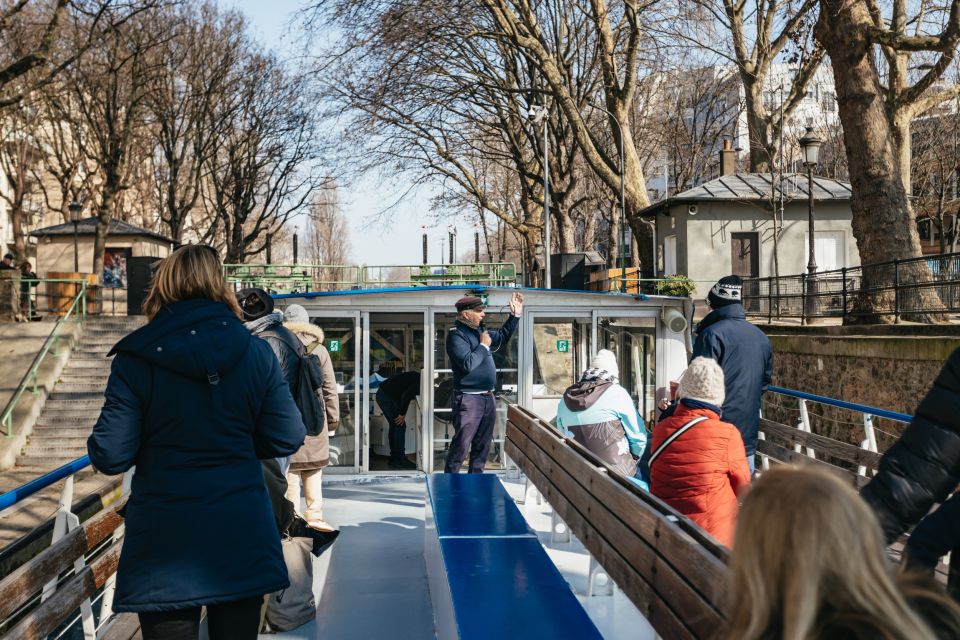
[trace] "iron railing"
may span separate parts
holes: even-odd
[[[828,317],[893,316],[895,322],[914,316],[960,312],[960,252],[879,263],[835,270],[790,276],[744,279],[743,303],[748,315],[765,317],[769,320],[787,318],[805,319]]]
[[[28,387],[32,386],[32,395],[39,395],[38,380],[38,371],[47,354],[52,350],[55,356],[59,354],[59,347],[60,333],[66,321],[71,317],[78,318],[82,321],[86,318],[87,311],[86,296],[87,291],[85,282],[79,281],[79,291],[75,296],[63,316],[59,318],[41,348],[38,352],[0,416],[0,426],[7,437],[12,437],[12,430],[13,414],[20,399]]]
[[[513,263],[470,263],[464,264],[430,265],[393,265],[353,266],[349,265],[231,264],[224,265],[224,276],[235,288],[258,287],[274,293],[295,293],[405,286],[469,285],[508,286],[516,284],[518,274]]]

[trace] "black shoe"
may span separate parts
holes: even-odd
[[[416,470],[417,467],[415,463],[405,458],[401,458],[403,459],[395,460],[391,459],[388,464],[390,468],[397,469],[401,469]]]

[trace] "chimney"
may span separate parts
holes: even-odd
[[[723,176],[736,174],[737,153],[732,147],[731,141],[724,137],[722,149],[720,153],[720,175]]]

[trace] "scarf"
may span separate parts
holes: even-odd
[[[477,331],[481,331],[481,327],[479,323],[474,323],[469,321],[462,313],[458,315],[458,321],[468,327],[472,329]]]
[[[580,382],[601,381],[614,383],[618,383],[619,381],[618,377],[613,375],[604,369],[596,368],[590,368],[585,370],[581,377]]]
[[[682,398],[679,402],[690,409],[705,409],[713,411],[717,414],[718,418],[722,418],[722,412],[721,408],[707,402],[686,398]]]
[[[283,316],[282,312],[274,312],[256,320],[245,322],[244,326],[251,334],[256,335],[271,326],[277,324],[282,324],[283,320]]]

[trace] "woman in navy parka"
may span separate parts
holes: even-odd
[[[306,430],[269,344],[250,335],[241,322],[236,300],[222,278],[219,258],[211,247],[184,246],[161,262],[144,305],[149,323],[117,343],[102,412],[89,439],[88,450],[93,465],[104,474],[118,474],[136,466],[126,514],[125,536],[119,565],[114,610],[139,612],[144,638],[197,638],[201,605],[207,607],[210,638],[256,639],[263,595],[288,587],[288,578],[259,460],[294,454],[304,441]]]

